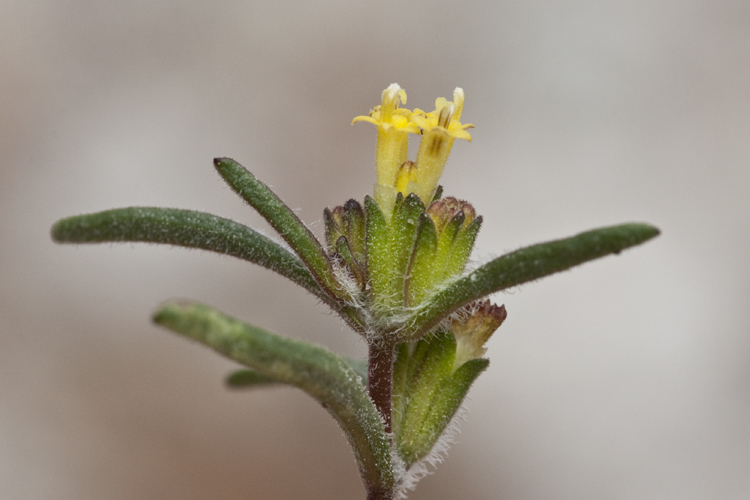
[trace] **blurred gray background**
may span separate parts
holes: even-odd
[[[0,499],[364,499],[354,461],[340,430],[321,407],[293,388],[232,393],[221,382],[236,365],[149,323],[149,316],[162,300],[179,297],[202,301],[275,332],[323,344],[345,354],[363,357],[366,346],[312,297],[269,272],[241,261],[202,252],[138,245],[58,246],[49,241],[49,226],[59,217],[121,206],[152,205],[198,209],[267,228],[221,181],[210,163],[215,156],[233,156],[271,186],[320,234],[322,209],[372,191],[375,128],[349,122],[378,103],[381,90],[396,81],[408,90],[408,107],[428,108],[459,85],[467,92],[464,121],[476,123],[473,143],[456,143],[443,180],[448,194],[469,199],[486,220],[474,254],[479,262],[518,247],[613,223],[641,220],[659,225],[664,234],[645,246],[497,296],[510,317],[489,343],[490,368],[472,390],[467,421],[446,462],[420,484],[412,499],[750,499],[750,167],[750,3],[745,0],[649,1],[320,1],[316,2],[1,0],[0,15]]]

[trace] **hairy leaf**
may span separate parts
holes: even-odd
[[[329,411],[345,432],[356,456],[364,482],[371,488],[392,488],[394,484],[389,441],[384,429],[383,422],[367,394],[360,377],[345,360],[325,348],[307,343],[282,337],[239,321],[205,305],[185,303],[175,303],[164,306],[153,318],[156,323],[204,344],[266,377],[298,387],[310,395]]]
[[[418,311],[407,330],[416,338],[428,331],[453,312],[472,301],[496,292],[550,275],[607,255],[616,254],[627,248],[646,242],[659,234],[659,229],[646,224],[630,223],[588,231],[569,238],[533,245],[502,256],[484,265],[435,294],[424,308]]]
[[[130,207],[71,217],[59,221],[53,225],[51,232],[54,241],[61,243],[145,242],[201,249],[233,256],[265,267],[295,282],[329,304],[334,302],[321,288],[299,258],[281,246],[251,228],[230,220],[206,213],[188,210],[145,207]]]
[[[333,296],[341,297],[341,292],[334,279],[330,261],[320,243],[305,225],[297,216],[268,186],[261,182],[240,164],[229,158],[216,158],[214,162],[216,169],[233,190],[238,194],[263,216],[299,256],[323,288]]]

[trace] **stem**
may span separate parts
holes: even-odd
[[[367,500],[393,500],[394,496],[393,488],[378,487],[380,488],[376,488],[368,490]]]
[[[391,422],[392,406],[393,371],[394,353],[394,345],[389,343],[382,345],[375,343],[369,345],[368,368],[368,393],[378,411],[383,419],[385,426],[385,431],[389,434],[392,430]]]
[[[373,343],[369,345],[368,362],[368,390],[369,396],[383,420],[386,433],[390,434],[392,430],[392,406],[393,372],[395,346],[390,343],[383,344]],[[394,487],[381,484],[366,484],[367,494],[367,500],[394,500]]]

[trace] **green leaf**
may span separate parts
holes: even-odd
[[[252,229],[236,222],[206,213],[187,210],[143,207],[129,207],[62,219],[53,225],[51,232],[53,240],[60,243],[146,242],[202,249],[239,258],[265,267],[293,281],[330,305],[336,304],[320,287],[300,259],[276,243]]]
[[[368,396],[359,376],[344,359],[322,347],[282,337],[239,321],[205,305],[186,303],[173,303],[165,306],[153,316],[155,322],[175,332],[200,342],[229,358],[241,363],[260,375],[298,387],[318,401],[335,418],[346,434],[356,456],[364,482],[371,491],[379,488],[392,489],[394,484],[389,441],[381,418]]]
[[[406,327],[409,334],[416,338],[428,331],[453,312],[464,305],[493,293],[550,275],[607,255],[616,254],[627,248],[646,242],[659,234],[659,229],[646,224],[630,223],[588,231],[569,238],[533,245],[502,256],[484,265],[435,294],[424,307],[416,313],[411,323]]]
[[[266,386],[271,385],[277,385],[279,382],[273,379],[259,374],[252,370],[238,370],[233,372],[227,377],[226,382],[227,386],[234,389],[242,389],[250,387]]]
[[[252,206],[259,214],[263,216],[299,256],[322,287],[334,297],[343,298],[342,293],[334,278],[330,262],[325,251],[313,234],[288,206],[266,185],[260,181],[240,164],[229,158],[216,158],[214,162],[216,169],[233,190]]]
[[[232,372],[227,378],[226,382],[229,387],[235,389],[253,388],[258,386],[277,385],[283,383],[278,380],[264,376],[252,370],[244,369]],[[366,387],[367,377],[367,364],[363,361],[351,358],[343,357],[344,361],[361,377],[363,387]]]

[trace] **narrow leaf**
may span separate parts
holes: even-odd
[[[227,386],[234,389],[263,386],[277,385],[279,382],[271,378],[261,375],[253,370],[238,370],[233,372],[227,377],[226,382]]]
[[[604,256],[618,253],[625,249],[646,242],[659,234],[658,228],[645,224],[632,223],[592,230],[564,239],[533,245],[502,256],[482,266],[434,295],[424,308],[417,312],[408,329],[414,337],[418,337],[428,331],[443,319],[462,306],[495,292],[499,291],[547,276]]]
[[[233,256],[265,267],[295,282],[330,305],[334,302],[321,288],[299,258],[268,238],[248,227],[233,221],[206,213],[187,210],[144,207],[129,207],[62,219],[53,225],[51,232],[54,241],[61,243],[145,242],[201,249]]]
[[[156,323],[204,344],[218,352],[248,367],[263,376],[298,387],[310,395],[329,411],[345,432],[356,456],[364,482],[371,489],[381,487],[392,488],[394,483],[389,442],[381,418],[368,396],[359,376],[344,359],[322,347],[282,337],[241,322],[205,305],[184,303],[175,303],[164,306],[153,318]]]
[[[216,169],[233,190],[238,194],[263,216],[291,247],[307,266],[313,275],[325,290],[333,296],[339,296],[340,292],[333,276],[332,268],[325,251],[313,234],[296,215],[268,186],[261,182],[241,165],[230,158],[216,158],[214,162]]]
[[[232,372],[227,378],[226,382],[228,386],[234,389],[241,389],[261,386],[276,385],[281,384],[281,382],[272,378],[261,375],[255,371],[247,369],[243,369]],[[363,361],[351,358],[343,358],[346,363],[357,373],[362,381],[363,387],[366,387],[367,377],[367,364]]]

